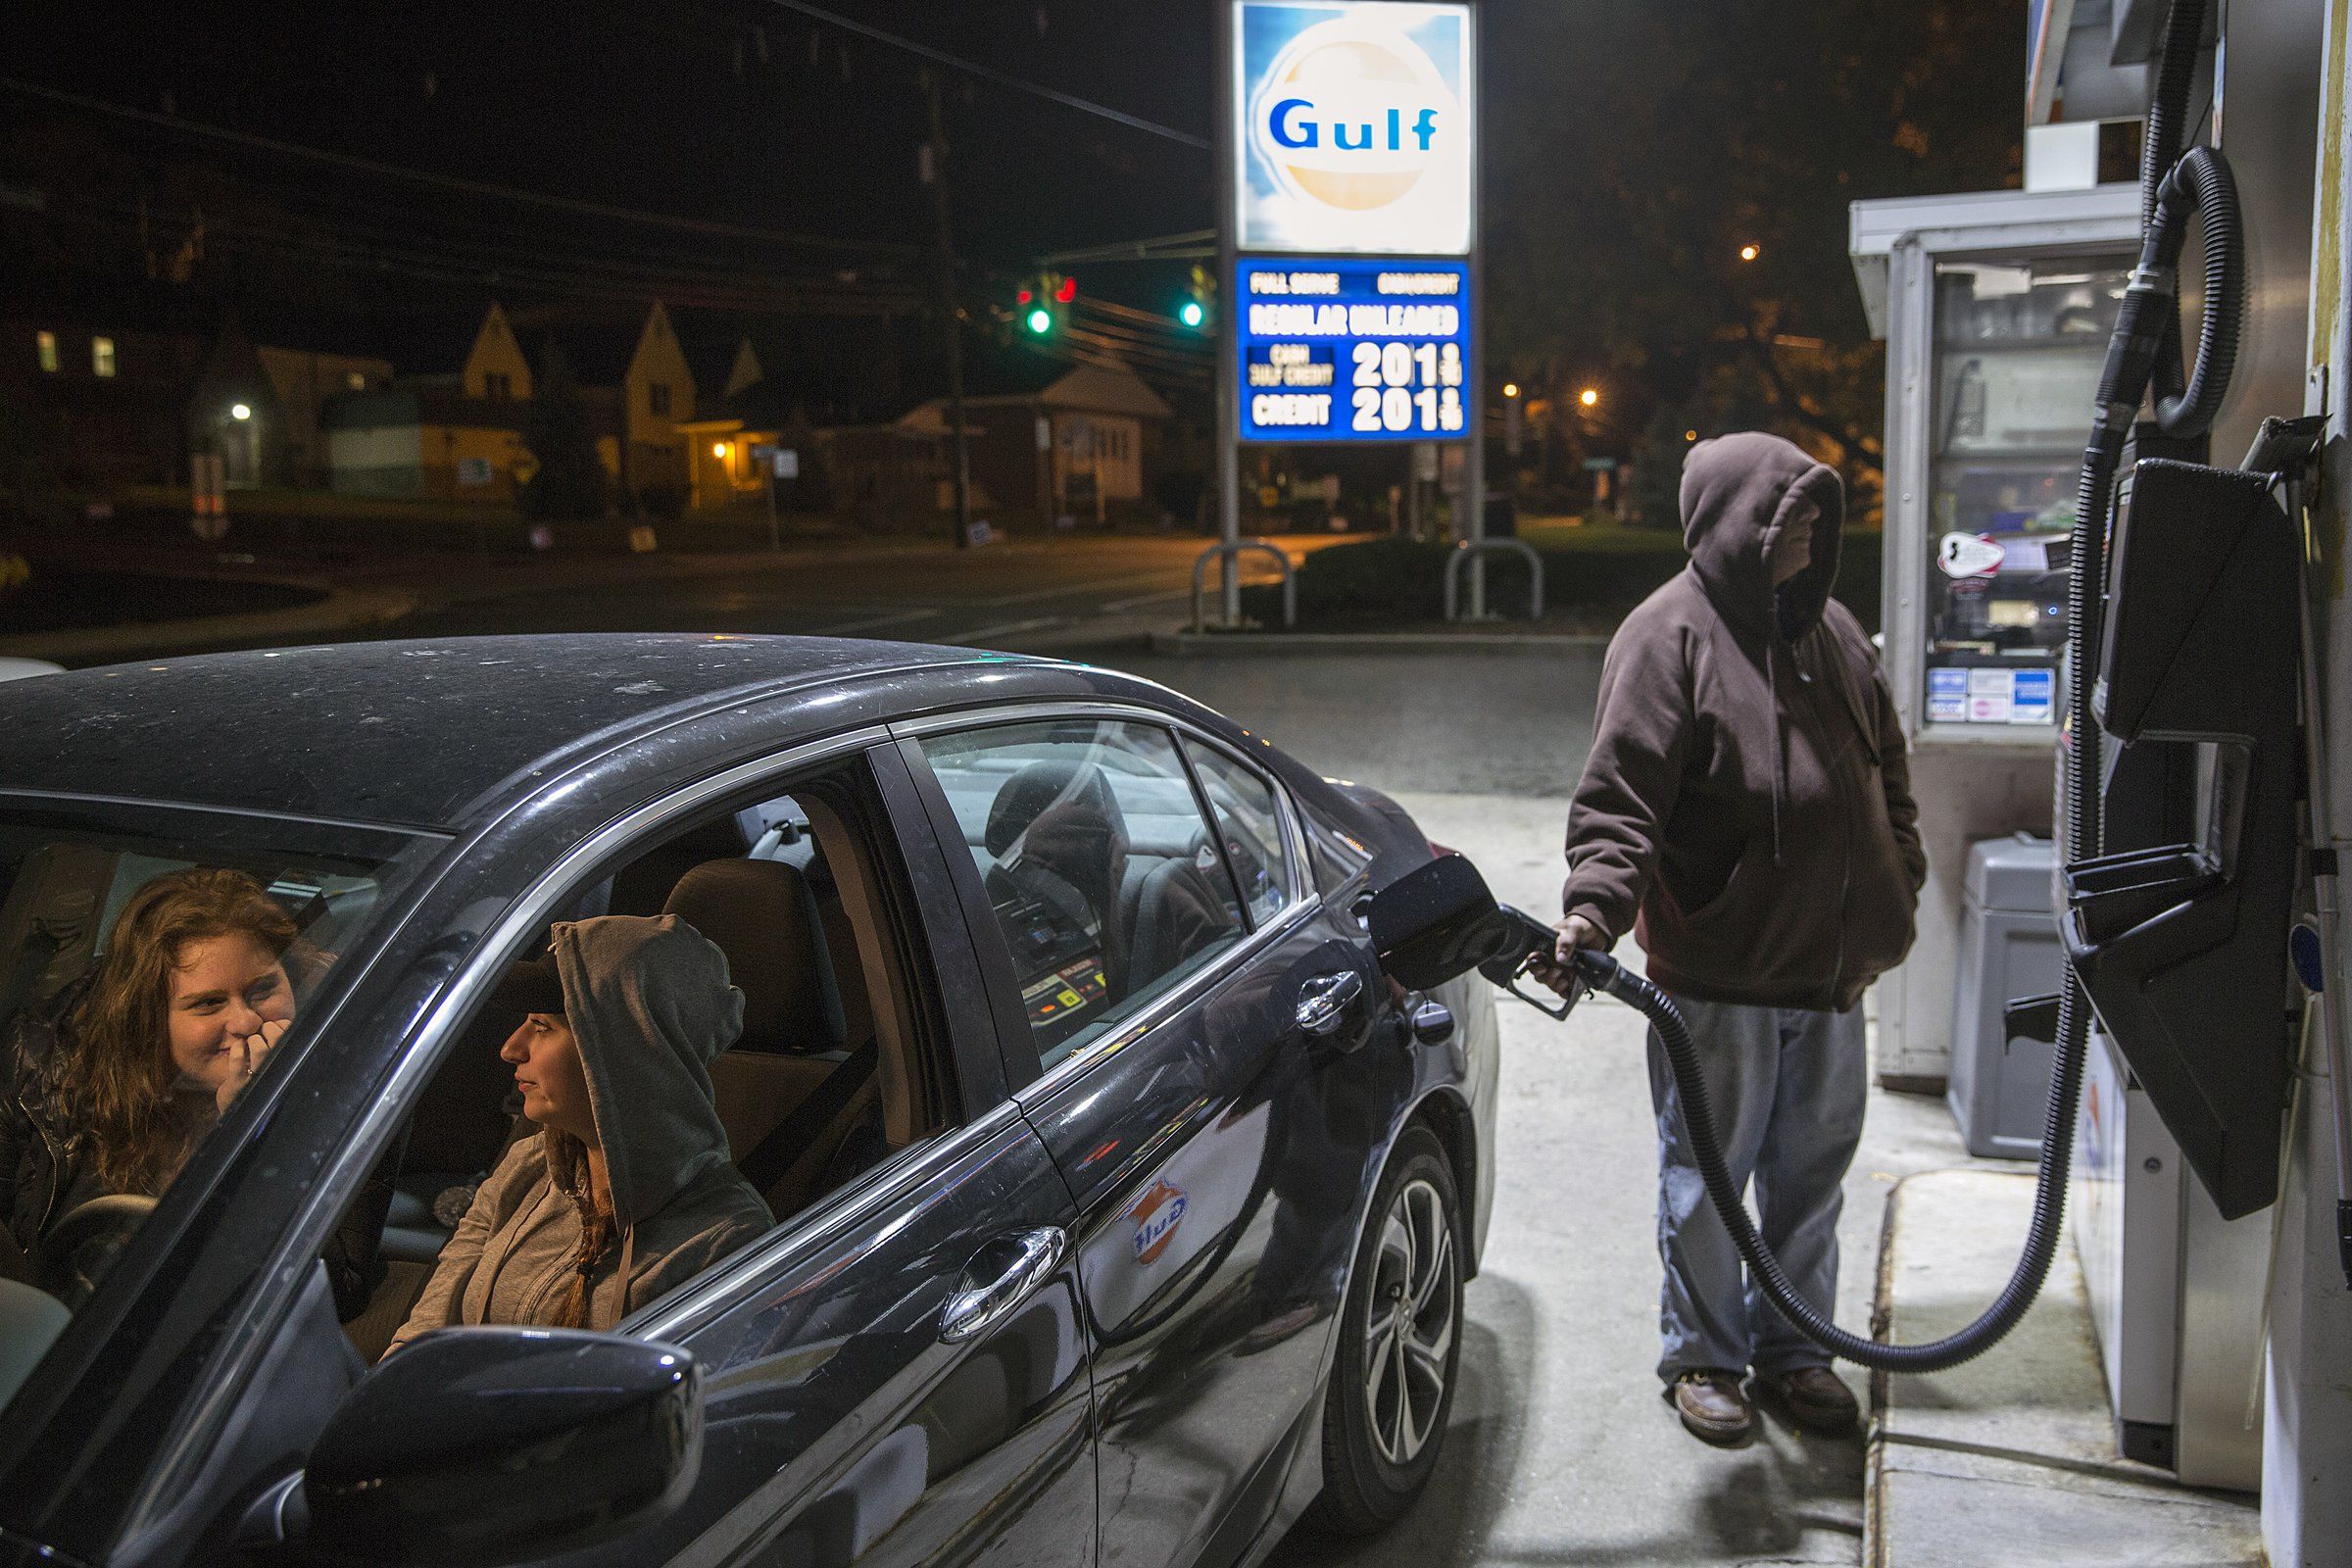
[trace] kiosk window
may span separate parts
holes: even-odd
[[[1936,304],[1936,393],[1931,467],[1924,712],[1929,723],[2037,725],[2055,719],[2055,669],[2066,630],[2066,580],[2075,519],[2076,481],[2088,410],[2131,264],[2119,258],[2061,258],[2030,262],[1957,261],[1937,265]]]
[[[1049,1067],[1241,939],[1244,927],[1212,835],[1203,819],[1171,735],[1153,725],[1078,718],[999,726],[921,742],[982,876],[1012,963],[1041,1059]]]

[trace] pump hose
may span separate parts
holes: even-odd
[[[2026,1254],[1994,1306],[1970,1326],[1946,1338],[1923,1345],[1893,1345],[1866,1339],[1841,1328],[1800,1297],[1757,1230],[1726,1163],[1702,1071],[1699,1051],[1671,996],[1600,952],[1585,950],[1576,955],[1580,977],[1647,1015],[1662,1044],[1675,1083],[1688,1139],[1703,1184],[1757,1287],[1794,1327],[1827,1350],[1865,1367],[1891,1372],[1926,1373],[1956,1366],[1986,1350],[2013,1327],[2036,1295],[2055,1248],[2058,1211],[2041,1200],[2050,1184],[2047,1158]],[[2063,1194],[2066,1153],[2060,1150],[2056,1187]],[[2071,1091],[2064,1133],[2072,1139]],[[2078,1052],[2075,1064],[2078,1083],[2081,1058]]]

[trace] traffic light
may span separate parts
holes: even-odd
[[[1076,279],[1049,271],[1020,288],[1016,296],[1015,316],[1022,328],[1033,336],[1044,337],[1054,334],[1065,324],[1068,307],[1076,298]]]
[[[1212,318],[1215,290],[1214,278],[1207,270],[1197,264],[1192,269],[1187,294],[1177,309],[1177,318],[1185,327],[1196,330],[1204,330]]]

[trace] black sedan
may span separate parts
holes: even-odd
[[[1385,977],[1363,930],[1367,895],[1434,853],[1404,811],[1374,792],[1318,778],[1250,732],[1150,682],[1061,662],[887,643],[670,635],[397,642],[237,654],[54,675],[0,691],[0,1026],[37,1015],[93,970],[118,911],[149,880],[201,865],[249,874],[298,924],[314,964],[288,1028],[155,1199],[118,1192],[51,1211],[0,1279],[0,1563],[367,1562],[989,1563],[1043,1568],[1218,1568],[1253,1562],[1311,1505],[1335,1529],[1369,1531],[1401,1513],[1435,1465],[1490,1204],[1496,1059],[1491,994],[1474,979],[1413,994]],[[447,1328],[379,1358],[517,1123],[496,983],[565,919],[669,913],[718,945],[744,997],[741,1034],[709,1067],[732,1157],[777,1224],[603,1333],[527,1327]],[[1049,820],[1084,857],[1042,854]]]

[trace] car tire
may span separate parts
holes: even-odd
[[[1456,1382],[1462,1332],[1463,1271],[1466,1236],[1450,1162],[1436,1136],[1416,1125],[1399,1137],[1378,1184],[1346,1296],[1322,1432],[1323,1487],[1314,1511],[1325,1530],[1349,1537],[1374,1533],[1394,1523],[1417,1497],[1438,1462]]]

